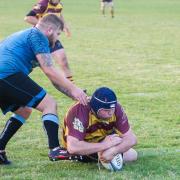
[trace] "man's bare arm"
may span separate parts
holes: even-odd
[[[35,16],[25,16],[24,21],[25,21],[30,24],[35,25],[38,23],[38,18]]]
[[[131,129],[131,127],[126,133],[122,135],[121,140],[122,138],[122,141],[119,145],[115,146],[115,154],[119,153],[123,153],[130,149],[131,148],[135,145],[137,144],[137,139],[135,135]]]
[[[50,54],[46,53],[42,54],[40,54],[36,55],[37,58],[39,63],[42,70],[50,80],[55,87],[57,89],[66,95],[72,98],[77,100],[81,103],[85,105],[87,104],[87,97],[85,93],[81,89],[77,87],[70,81],[66,78],[65,78],[63,74],[58,71],[53,65],[53,61]]]
[[[106,140],[98,143],[90,143],[85,141],[81,141],[74,137],[68,135],[67,138],[67,151],[68,149],[69,153],[74,154],[86,155],[95,153],[106,150],[107,149],[120,143],[120,138],[116,136],[110,138],[106,138]]]

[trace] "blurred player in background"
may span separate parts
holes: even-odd
[[[132,148],[137,142],[136,137],[129,125],[127,117],[121,105],[117,101],[115,93],[110,89],[106,87],[103,87],[96,90],[93,95],[88,106],[84,106],[79,103],[76,104],[70,108],[65,117],[64,123],[62,140],[62,144],[68,151],[71,154],[80,155],[76,158],[82,162],[90,162],[94,161],[97,162],[98,158],[98,154],[101,161],[104,162],[110,162],[117,154],[122,153],[124,162],[129,162],[133,161],[137,159],[137,152]],[[73,159],[73,155],[71,158]]]
[[[64,24],[64,28],[63,30],[68,37],[71,36],[70,30],[65,21],[62,13],[63,7],[62,2],[61,4],[60,0],[39,0],[37,4],[35,5],[34,6],[32,10],[28,13],[24,19],[27,22],[33,25],[36,25],[39,19],[47,15],[48,14],[54,14],[58,16],[62,20]],[[64,48],[62,44],[58,39],[57,41],[54,48],[51,49],[51,53],[53,57],[57,62],[60,66],[64,73],[65,77],[72,81],[73,81],[72,73],[70,69],[68,61]]]
[[[111,17],[114,18],[114,5],[113,0],[101,0],[100,4],[101,8],[101,11],[104,16],[105,16],[105,12],[106,8],[109,8],[110,10]]]
[[[14,113],[7,122],[0,136],[0,164],[6,165],[10,163],[6,155],[5,149],[8,142],[15,134],[25,122],[31,114],[31,107],[41,112],[42,112],[42,122],[48,138],[49,150],[50,148],[49,155],[50,160],[57,160],[65,158],[69,153],[60,147],[58,136],[59,120],[57,113],[57,103],[51,96],[47,94],[45,90],[32,80],[29,75],[35,67],[39,66],[43,72],[49,79],[57,90],[74,99],[79,101],[86,106],[87,102],[87,96],[83,91],[66,78],[54,67],[50,52],[50,47],[54,47],[59,35],[63,29],[63,21],[55,15],[51,14],[41,18],[35,26],[22,31],[17,32],[9,36],[0,43],[0,107],[4,115],[5,114],[10,111]]]

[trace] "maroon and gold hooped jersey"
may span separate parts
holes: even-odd
[[[54,14],[58,16],[60,16],[61,12],[62,12],[63,6],[61,3],[56,4],[56,5],[49,2],[49,0],[40,0],[33,8],[30,15],[31,15],[33,11],[33,13],[38,19],[42,17],[47,15],[48,14]]]
[[[112,117],[107,120],[103,120],[99,119],[91,112],[90,107],[91,106],[84,106],[78,103],[76,104],[70,108],[65,117],[64,122],[63,129],[62,144],[65,148],[67,146],[66,143],[66,139],[68,135],[76,138],[80,140],[80,141],[93,142],[99,142],[104,139],[107,135],[113,134],[115,133],[120,135],[120,136],[128,131],[130,127],[128,121],[128,119],[120,104],[118,103],[115,109],[115,112]]]

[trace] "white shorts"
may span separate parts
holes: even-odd
[[[113,8],[114,5],[113,2],[101,2],[101,10],[107,7],[109,8]]]

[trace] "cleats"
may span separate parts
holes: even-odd
[[[51,150],[50,151],[48,155],[50,160],[52,161],[65,160],[69,160],[70,158],[70,156],[67,150],[61,147],[57,147]]]
[[[8,160],[6,154],[6,152],[4,151],[2,152],[0,152],[0,165],[10,165],[11,163],[12,162]]]

